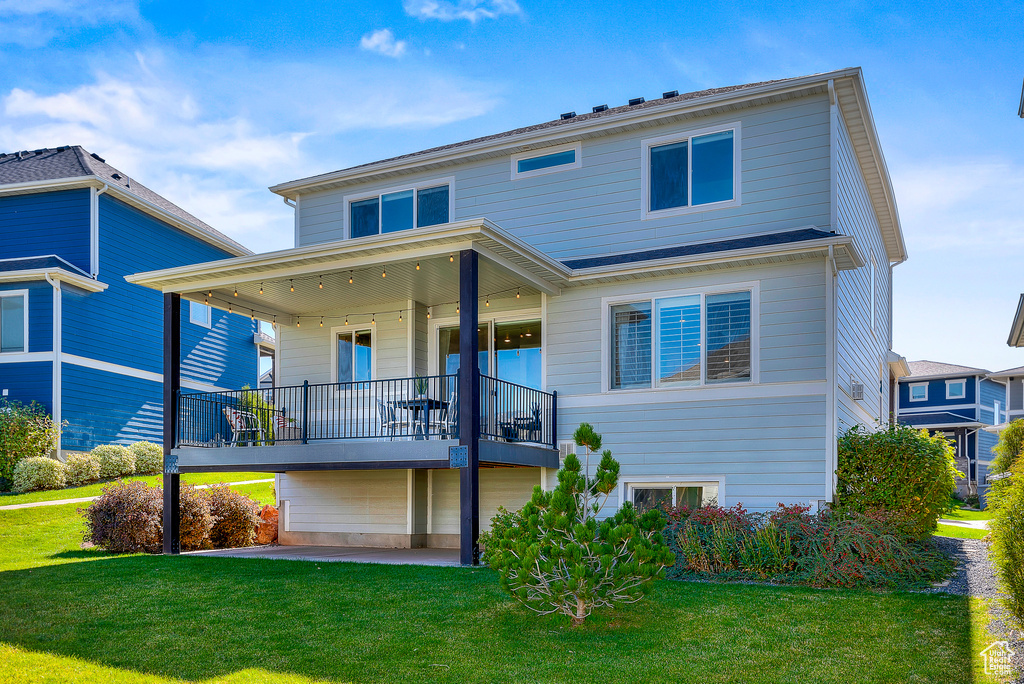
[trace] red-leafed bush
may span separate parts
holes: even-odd
[[[203,496],[208,504],[213,523],[209,536],[210,541],[215,548],[228,548],[252,546],[255,541],[259,520],[259,503],[223,485],[203,490]]]
[[[109,551],[117,553],[158,552],[162,549],[162,490],[140,481],[113,483],[104,488],[102,496],[84,510],[87,526],[85,540]]]
[[[180,489],[180,529],[179,538],[181,550],[186,551],[196,550],[209,547],[210,543],[210,535],[213,525],[213,520],[208,502],[194,486],[184,485]]]

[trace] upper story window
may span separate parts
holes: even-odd
[[[512,166],[511,172],[513,179],[522,178],[558,172],[581,167],[581,143],[575,143],[546,149],[542,151],[533,150],[511,156]]]
[[[450,182],[432,181],[423,185],[386,191],[372,196],[347,198],[349,237],[356,238],[447,223],[450,219]]]
[[[210,328],[212,324],[212,310],[210,306],[205,304],[190,301],[189,312],[189,319],[191,323]]]
[[[610,349],[609,389],[627,389],[661,387],[684,387],[751,381],[754,354],[752,328],[753,290],[707,294],[701,293],[651,299],[610,305]]]
[[[28,329],[27,308],[27,291],[20,291],[0,292],[0,353],[20,353],[27,352],[27,333]]]
[[[740,123],[733,124],[681,134],[643,140],[642,218],[653,218],[740,205],[739,163]]]
[[[337,382],[341,383],[350,382],[359,382],[372,380],[372,330],[356,330],[336,333],[337,358],[336,356]]]
[[[946,380],[946,399],[961,399],[965,397],[966,381],[962,379],[960,380]]]
[[[918,401],[926,401],[928,398],[928,383],[918,383],[909,385],[909,400],[913,402]]]

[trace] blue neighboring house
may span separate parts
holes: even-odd
[[[41,402],[56,419],[68,422],[61,439],[62,453],[88,451],[100,443],[162,442],[163,295],[159,292],[125,282],[124,276],[142,270],[167,268],[251,254],[249,250],[77,145],[0,155],[0,395],[11,400]],[[181,311],[181,373],[183,389],[208,390],[258,384],[259,345],[255,321],[195,302]]]
[[[956,483],[961,496],[977,494],[983,499],[987,488],[986,479],[988,468],[994,456],[992,450],[998,440],[997,436],[984,428],[1001,424],[1006,418],[1006,386],[985,369],[928,361],[909,362],[910,375],[899,380],[897,414],[899,422],[945,435],[955,443],[957,468],[966,475]]]

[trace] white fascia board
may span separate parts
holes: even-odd
[[[936,374],[923,376],[908,376],[898,380],[903,383],[915,383],[943,379],[965,379],[986,375],[988,372],[980,369],[976,372]]]
[[[99,187],[104,184],[96,177],[91,175],[76,177],[6,184],[0,185],[0,195],[7,195],[26,194],[37,191],[50,191],[83,187]]]
[[[320,185],[353,181],[363,177],[384,172],[392,173],[413,169],[426,164],[434,164],[463,158],[471,155],[518,147],[529,144],[549,143],[553,141],[626,125],[645,122],[671,115],[722,107],[769,95],[777,95],[819,86],[825,87],[830,79],[849,78],[861,78],[861,71],[859,67],[789,79],[780,82],[709,95],[700,98],[623,112],[544,129],[529,131],[497,139],[489,139],[406,158],[387,160],[270,186],[271,191],[284,197],[293,198],[301,192],[312,191]]]
[[[51,279],[63,282],[78,288],[91,292],[100,292],[107,289],[108,285],[88,277],[70,272],[63,269],[27,269],[23,270],[4,272],[0,273],[0,282],[22,282],[44,280],[48,274]]]

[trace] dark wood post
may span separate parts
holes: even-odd
[[[468,448],[468,466],[460,469],[460,560],[463,565],[477,565],[479,561],[478,537],[479,533],[479,469],[480,399],[478,315],[478,253],[471,249],[460,251],[460,327],[458,391],[459,395],[459,444]]]
[[[180,359],[181,299],[179,294],[169,293],[164,295],[163,345],[164,349],[163,380],[163,441],[164,463],[163,486],[163,554],[180,554],[180,479],[176,462],[170,453],[177,443],[178,407],[178,398],[180,390]]]

